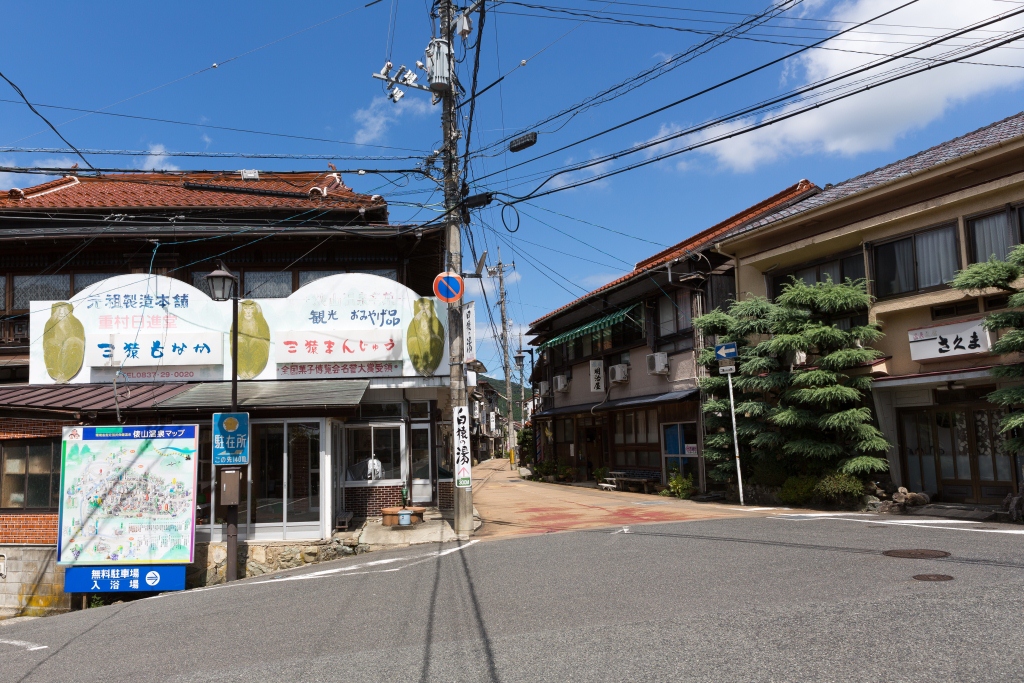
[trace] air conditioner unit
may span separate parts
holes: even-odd
[[[540,381],[538,384],[539,392],[542,397],[548,395],[549,389],[549,383],[546,381]]]
[[[667,375],[669,372],[669,367],[668,354],[664,352],[659,352],[646,355],[648,373],[652,375]]]
[[[613,365],[609,367],[609,378],[612,383],[626,383],[629,379],[629,366],[625,364],[619,364],[617,365]]]
[[[565,375],[555,375],[553,379],[554,389],[556,392],[565,393],[569,391],[569,381]]]

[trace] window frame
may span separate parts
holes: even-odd
[[[945,282],[924,288],[919,287],[918,258],[916,239],[918,235],[938,230],[952,228],[954,237],[954,250],[956,258],[955,271],[963,268],[960,227],[957,219],[947,220],[908,232],[870,243],[870,270],[871,294],[879,301],[896,299],[924,293],[949,289],[949,283]],[[877,248],[907,239],[911,240],[914,263],[914,288],[908,291],[884,295],[878,293],[877,280],[875,273],[877,266]]]
[[[843,272],[842,261],[858,255],[863,261],[865,254],[865,248],[861,248],[849,250],[832,256],[798,264],[785,268],[777,275],[770,272],[766,273],[769,279],[768,287],[771,291],[771,299],[775,300],[781,293],[781,287],[777,289],[775,284],[777,280],[794,276],[798,271],[813,268],[817,270],[816,277],[820,278],[820,267],[826,263],[838,262],[840,266],[840,277],[844,282],[847,274]],[[867,279],[867,266],[865,266],[865,279]]]
[[[1004,204],[1001,208],[990,208],[961,216],[963,223],[965,241],[966,239],[968,266],[979,262],[974,260],[974,255],[976,244],[974,232],[970,224],[973,221],[985,218],[1002,213],[1006,214],[1012,229],[1016,234],[1018,241],[1017,245],[1024,244],[1024,223],[1019,216],[1024,209],[1024,203],[1011,203]]]
[[[634,468],[649,470],[663,470],[663,448],[661,444],[661,414],[657,407],[637,408],[614,410],[608,422],[610,431],[611,461],[613,469]],[[659,456],[657,464],[637,464],[637,453],[655,453]],[[644,434],[647,434],[647,441],[637,442],[639,431],[636,419],[637,414],[644,414],[645,424]],[[650,440],[650,413],[653,413],[656,439]],[[627,453],[633,453],[633,464],[627,462]],[[616,428],[622,424],[622,441],[617,440],[620,434]],[[628,432],[632,437],[632,442],[625,441]],[[631,422],[631,427],[627,433],[626,422]],[[621,453],[623,463],[619,462]]]
[[[62,437],[46,437],[44,438],[28,438],[12,439],[0,441],[0,511],[4,514],[35,514],[59,511],[60,500],[62,457]],[[22,495],[24,504],[20,507],[3,507],[4,493],[4,481],[7,477],[4,472],[6,459],[4,452],[6,446],[29,446],[41,442],[49,442],[51,451],[49,488],[50,494],[50,505],[43,507],[28,507],[29,455],[26,450],[24,480]],[[54,498],[54,482],[52,478],[57,475],[56,502]]]

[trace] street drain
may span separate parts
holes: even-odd
[[[922,549],[899,549],[885,551],[881,554],[891,557],[910,559],[933,559],[947,557],[951,554],[945,551]]]
[[[942,574],[920,574],[913,576],[913,579],[920,581],[934,582],[939,581],[950,581],[955,578],[951,576]]]

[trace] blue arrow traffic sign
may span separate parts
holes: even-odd
[[[736,358],[738,354],[737,351],[737,345],[734,341],[722,344],[715,345],[715,357],[718,359],[723,359]]]

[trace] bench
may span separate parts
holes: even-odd
[[[336,521],[335,531],[348,531],[350,522],[352,521],[354,514],[352,511],[345,511],[338,514]]]
[[[607,478],[602,482],[598,482],[598,487],[603,490],[607,490],[611,491],[617,489],[617,485],[614,478]]]

